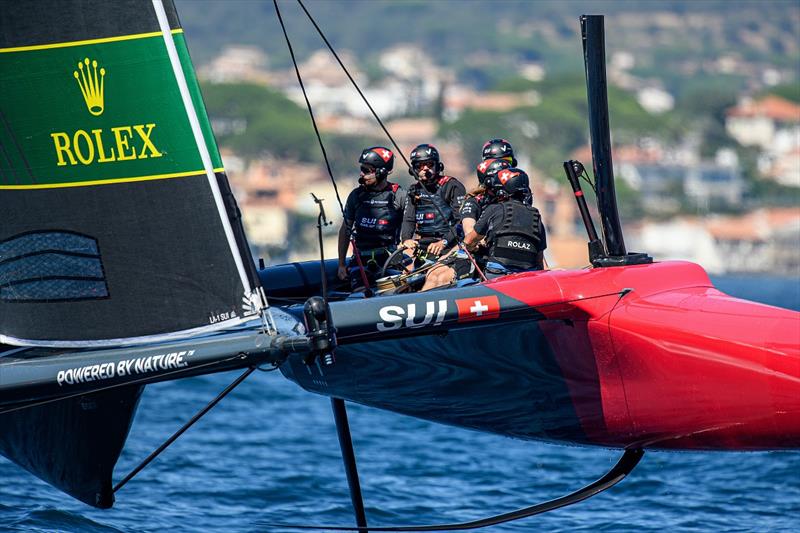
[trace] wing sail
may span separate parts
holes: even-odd
[[[7,4],[0,13],[0,206],[0,342],[19,345],[85,346],[153,341],[228,327],[252,318],[261,307],[259,283],[236,206],[210,126],[175,9],[171,2],[135,0],[116,1],[61,1]]]

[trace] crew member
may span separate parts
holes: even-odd
[[[350,193],[346,201],[343,222],[339,232],[338,245],[338,277],[343,280],[350,278],[351,286],[355,289],[363,286],[363,276],[357,261],[351,261],[348,269],[346,258],[349,245],[352,237],[364,268],[367,279],[370,284],[374,283],[375,274],[396,247],[403,218],[403,210],[406,203],[406,192],[398,185],[390,182],[386,179],[393,169],[394,153],[385,147],[377,146],[363,150],[359,158],[360,170],[359,186]]]
[[[480,185],[467,194],[460,210],[461,220],[464,234],[468,234],[472,231],[484,208],[488,203],[488,198],[485,189],[485,182],[488,177],[494,175],[502,169],[511,168],[511,164],[506,159],[492,159],[490,158],[482,161],[476,168],[476,174]]]
[[[457,242],[456,225],[459,219],[458,213],[466,192],[463,184],[454,177],[442,174],[444,167],[437,149],[429,144],[421,144],[412,150],[410,157],[412,168],[408,171],[418,180],[410,187],[405,207],[400,237],[403,245],[410,249],[421,246],[432,256],[438,256]]]
[[[547,246],[545,229],[538,209],[526,204],[526,199],[531,196],[528,174],[517,168],[510,168],[499,171],[496,175],[487,179],[487,194],[493,199],[475,225],[474,230],[465,237],[465,245],[469,248],[474,248],[485,236],[489,251],[486,266],[487,277],[528,270],[539,270],[544,268],[543,253]]]
[[[513,148],[510,142],[504,139],[492,139],[485,142],[482,149],[482,160],[493,159],[503,159],[509,162],[512,167],[516,167],[517,161],[515,157]]]
[[[525,203],[525,199],[530,196],[529,178],[525,172],[517,168],[501,169],[497,174],[486,179],[486,193],[490,201],[472,231],[466,235],[464,242],[468,249],[475,249],[480,242],[485,239],[488,249],[484,269],[487,279],[514,272],[529,270],[539,270],[544,267],[543,252],[546,248],[546,235],[539,211],[535,208]],[[465,258],[457,258],[447,264],[431,270],[422,289],[426,290],[437,287],[451,284],[472,261]],[[443,261],[448,263],[448,258]]]

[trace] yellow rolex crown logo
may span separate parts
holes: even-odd
[[[92,115],[97,116],[101,115],[104,110],[104,84],[105,68],[100,68],[98,73],[98,64],[96,60],[90,61],[88,57],[83,60],[78,62],[78,70],[74,71],[74,77],[77,81],[80,88],[88,110]]]

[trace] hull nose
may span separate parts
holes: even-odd
[[[625,396],[632,439],[642,445],[661,448],[704,449],[780,449],[800,447],[800,313],[731,297],[711,287],[694,287],[623,300],[610,316],[610,330]]]

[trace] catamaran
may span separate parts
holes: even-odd
[[[503,516],[446,527],[465,529],[528,516],[580,501],[616,484],[636,466],[646,449],[695,450],[767,450],[800,448],[800,313],[729,297],[715,288],[699,264],[658,261],[626,250],[615,201],[606,91],[603,17],[581,16],[587,84],[594,181],[601,231],[596,231],[580,189],[581,163],[564,163],[589,235],[589,268],[518,273],[468,286],[419,293],[335,298],[326,288],[335,278],[335,263],[324,260],[256,268],[210,125],[175,7],[170,0],[140,0],[121,3],[71,1],[4,4],[0,19],[0,299],[0,453],[34,475],[91,506],[110,508],[116,492],[190,425],[257,368],[275,367],[305,390],[331,397],[359,531],[366,526],[344,400],[455,426],[525,439],[621,449],[623,458],[606,476],[567,496]],[[131,473],[114,483],[113,470],[127,437],[142,392],[146,384],[241,368],[244,373]]]

